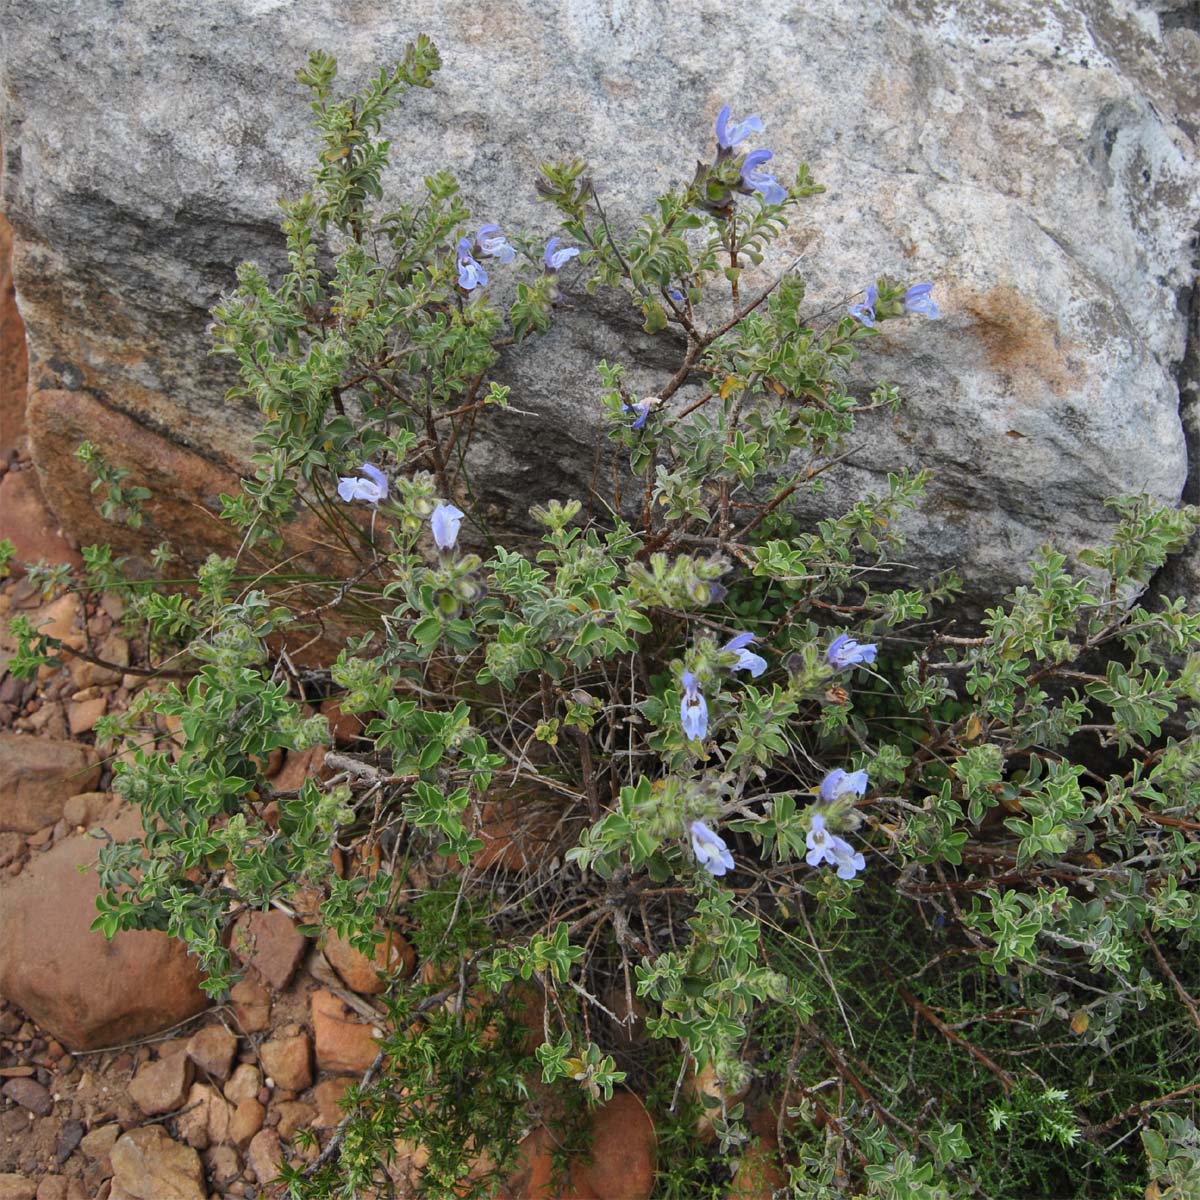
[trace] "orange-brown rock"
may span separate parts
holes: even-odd
[[[190,1038],[187,1044],[186,1054],[196,1067],[210,1078],[223,1082],[229,1077],[237,1047],[237,1038],[222,1025],[206,1025]]]
[[[24,438],[28,364],[23,321],[17,306],[12,271],[12,231],[7,219],[0,213],[0,452],[18,448]]]
[[[72,796],[93,789],[101,776],[101,766],[96,752],[90,747],[69,741],[38,737],[22,733],[0,732],[0,830],[32,833],[61,819],[67,802]]]
[[[365,726],[362,718],[355,714],[344,712],[337,697],[330,697],[323,702],[320,708],[320,714],[326,718],[335,745],[342,747],[352,746]]]
[[[232,985],[230,997],[234,1018],[240,1030],[245,1034],[262,1032],[269,1028],[272,1004],[270,990],[256,973],[252,971]]]
[[[268,1078],[278,1087],[294,1092],[307,1088],[312,1083],[312,1050],[308,1033],[295,1024],[284,1028],[258,1048],[263,1070]]]
[[[358,1082],[358,1078],[347,1076],[341,1076],[324,1080],[311,1090],[311,1099],[316,1109],[316,1125],[318,1129],[335,1128],[346,1114],[340,1106],[340,1102],[349,1088]]]
[[[767,1200],[775,1195],[784,1196],[788,1194],[789,1180],[783,1165],[779,1146],[773,1134],[763,1134],[754,1140],[746,1149],[741,1158],[732,1184],[726,1195],[726,1200]]]
[[[319,989],[312,994],[312,1019],[317,1063],[321,1070],[361,1075],[373,1062],[378,1052],[377,1037],[382,1035],[382,1030],[362,1022],[349,1006],[327,989]]]
[[[35,472],[31,470],[10,470],[0,480],[0,539],[7,538],[13,542],[16,552],[10,564],[12,575],[24,575],[24,563],[44,560],[50,564],[65,563],[78,567],[82,565],[82,557],[64,537],[55,518],[50,512],[41,494]]]
[[[471,832],[484,841],[484,847],[475,855],[474,866],[480,871],[495,865],[513,871],[526,870],[544,863],[555,851],[558,844],[559,824],[563,806],[551,794],[531,789],[515,789],[493,788],[472,815]]]
[[[605,1200],[650,1200],[655,1178],[657,1140],[652,1120],[641,1101],[631,1093],[619,1092],[593,1113],[590,1161],[575,1161],[571,1167],[571,1180],[581,1195],[594,1195]]]
[[[114,1145],[110,1155],[114,1171],[114,1187],[119,1186],[124,1194],[136,1200],[207,1200],[201,1162],[195,1150],[175,1143],[159,1125],[149,1125],[126,1132]]]
[[[102,933],[90,930],[99,883],[92,867],[102,843],[86,835],[69,836],[29,863],[15,880],[6,882],[0,912],[0,991],[71,1050],[86,1050],[139,1038],[176,1024],[204,1009],[209,1001],[200,988],[200,972],[180,942],[159,931],[124,931],[109,942]],[[139,814],[129,811],[107,826],[116,840],[127,840],[141,831]]]
[[[277,991],[286,987],[305,953],[307,941],[287,914],[274,908],[265,912],[253,911],[242,914],[235,923],[232,931],[231,948],[235,957],[244,964],[252,967]]]
[[[407,977],[415,967],[415,951],[399,933],[393,930],[384,930],[383,939],[375,945],[373,957],[369,957],[353,947],[349,940],[341,937],[331,930],[327,933],[323,949],[326,958],[349,990],[363,994],[379,994],[386,990],[386,975],[394,972]]]
[[[193,1081],[193,1063],[184,1052],[176,1052],[142,1066],[129,1084],[129,1094],[142,1112],[149,1116],[160,1115],[182,1107]]]

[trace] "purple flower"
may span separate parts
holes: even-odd
[[[833,639],[826,652],[826,661],[836,669],[842,669],[848,666],[865,663],[870,664],[874,663],[876,657],[877,645],[870,643],[860,643],[850,638],[848,634],[842,633]]]
[[[734,869],[735,864],[725,842],[704,823],[697,820],[691,823],[690,829],[693,852],[699,864],[713,876],[722,876],[729,870]]]
[[[431,528],[436,545],[443,551],[452,550],[455,546],[461,522],[465,514],[453,504],[439,504],[434,510],[431,516]]]
[[[878,289],[876,285],[871,285],[866,290],[866,296],[864,301],[849,306],[847,312],[868,327],[874,327],[876,323],[875,311],[874,307],[878,296]]]
[[[499,226],[495,224],[484,224],[479,228],[476,240],[480,251],[483,255],[497,258],[503,263],[511,263],[515,257],[516,251],[508,242],[502,233]]]
[[[840,768],[835,768],[826,775],[819,788],[819,796],[821,800],[831,803],[839,799],[844,795],[852,795],[860,797],[865,794],[868,784],[868,775],[865,769],[849,773]]]
[[[707,731],[708,711],[705,699],[699,692],[696,679],[693,673],[685,670],[681,677],[684,690],[680,706],[681,725],[685,734],[692,739],[703,739]]]
[[[773,158],[772,151],[765,149],[757,149],[747,154],[742,165],[742,184],[761,194],[764,204],[781,204],[787,197],[787,190],[770,174],[757,168]]]
[[[715,129],[718,146],[726,151],[735,147],[753,132],[761,133],[764,129],[759,115],[751,115],[741,122],[729,127],[731,111],[729,105],[724,105],[717,116]]]
[[[340,498],[345,502],[360,500],[374,505],[385,499],[388,493],[388,481],[383,472],[371,464],[365,462],[360,469],[363,474],[361,477],[349,476],[339,478],[337,491]]]
[[[842,838],[828,831],[822,814],[817,813],[812,816],[811,828],[806,837],[807,852],[805,859],[810,866],[816,867],[824,863],[836,865],[838,878],[851,879],[866,866],[862,853],[854,851],[853,847]]]
[[[749,632],[742,632],[731,639],[721,648],[725,651],[732,651],[737,653],[739,659],[732,669],[737,670],[744,669],[749,671],[753,677],[757,677],[765,671],[768,665],[766,660],[744,648],[757,639]]]
[[[718,603],[724,600],[728,594],[728,589],[718,583],[714,582],[710,584],[709,599],[709,603]]]
[[[939,314],[938,306],[931,295],[933,283],[918,283],[909,287],[902,298],[902,302],[906,311],[910,313],[924,314],[931,319],[936,319]]]
[[[464,237],[459,240],[457,248],[458,286],[465,291],[470,291],[477,287],[485,286],[488,282],[488,276],[484,269],[472,255],[472,244],[468,238]]]
[[[557,272],[572,258],[580,253],[579,249],[574,247],[568,247],[561,249],[555,249],[559,240],[557,236],[552,236],[547,243],[544,252],[544,262],[548,272]]]
[[[668,291],[668,295],[676,304],[683,304],[685,301],[685,296],[679,289],[673,288]]]
[[[630,427],[634,429],[639,429],[645,424],[651,407],[651,398],[644,398],[631,404],[622,403],[623,411],[636,413],[637,415]]]

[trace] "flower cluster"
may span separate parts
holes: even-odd
[[[836,866],[838,878],[851,879],[866,866],[864,857],[845,840],[828,829],[824,814],[817,812],[812,817],[810,828],[806,838],[806,862],[814,868],[826,863]],[[837,767],[826,775],[818,789],[819,800],[831,806],[845,798],[860,797],[865,794],[868,784],[868,776],[865,770],[849,772]]]
[[[435,543],[442,552],[454,549],[462,520],[465,514],[453,504],[439,504],[434,510],[431,516],[431,527]]]
[[[788,192],[773,175],[760,169],[774,157],[770,149],[760,148],[747,153],[741,165],[741,190],[748,194],[756,191],[766,204],[780,204],[787,198]],[[729,105],[723,105],[716,120],[715,130],[718,147],[718,161],[729,156],[737,145],[753,133],[763,133],[763,123],[757,114],[751,115],[744,120],[730,125],[731,110]]]
[[[463,291],[470,292],[476,288],[487,286],[488,274],[475,255],[495,258],[504,263],[511,263],[515,257],[515,250],[507,241],[497,224],[487,223],[480,227],[474,240],[464,236],[457,243],[457,257],[458,285]]]
[[[359,468],[363,475],[340,477],[337,490],[340,499],[345,502],[362,501],[372,505],[377,505],[387,498],[389,487],[386,475],[371,463],[365,463]]]
[[[937,318],[939,314],[938,306],[931,295],[933,284],[928,282],[911,285],[900,297],[900,303],[904,312],[911,314],[922,314],[931,319]],[[886,312],[878,311],[879,303],[879,285],[872,284],[866,290],[864,300],[848,306],[848,313],[863,324],[873,328],[883,317],[896,315],[894,308]]]

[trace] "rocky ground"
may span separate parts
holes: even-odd
[[[106,834],[125,839],[139,830],[139,816],[110,791],[117,747],[95,744],[98,717],[124,709],[140,688],[158,685],[136,673],[142,649],[123,627],[121,598],[109,593],[87,608],[73,593],[48,598],[19,573],[0,583],[0,1054],[0,1200],[205,1200],[210,1197],[268,1197],[282,1159],[313,1159],[343,1116],[338,1100],[374,1061],[384,1023],[379,966],[407,978],[420,969],[411,946],[396,932],[371,960],[332,936],[318,945],[300,933],[293,913],[249,913],[235,928],[233,945],[246,971],[224,1004],[211,1004],[200,989],[198,973],[179,945],[157,932],[122,933],[111,943],[88,928],[95,914],[96,877],[89,869]],[[653,1187],[655,1131],[640,1099],[625,1093],[599,1111],[593,1131],[593,1163],[576,1165],[567,1195],[648,1197]],[[18,559],[78,562],[77,550],[57,532],[26,463],[12,456],[0,464],[0,534],[18,542]],[[18,613],[105,665],[79,658],[24,682],[6,669],[14,647],[6,626]],[[551,1196],[551,1140],[544,1128],[528,1134],[521,1168],[510,1182],[509,1197]],[[275,785],[288,789],[322,766],[323,750],[275,760]],[[411,1195],[420,1167],[420,1147],[409,1148],[396,1161],[397,1196]],[[330,707],[334,736],[349,740],[355,731],[349,720]],[[170,745],[176,733],[164,719],[159,728],[160,745]],[[300,1130],[317,1130],[317,1145],[298,1145]],[[504,855],[507,838],[487,853]]]

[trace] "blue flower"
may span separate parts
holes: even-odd
[[[572,258],[580,253],[578,248],[572,247],[556,249],[559,238],[553,235],[547,243],[544,252],[544,261],[546,268],[549,272],[557,272]]]
[[[708,711],[705,699],[699,692],[696,679],[693,673],[685,670],[680,677],[684,690],[680,706],[681,725],[685,734],[691,739],[703,739],[707,731]]]
[[[831,803],[846,795],[852,795],[860,797],[865,794],[868,784],[868,775],[865,769],[849,773],[838,767],[829,772],[819,786],[819,795],[821,800]]]
[[[866,866],[864,857],[842,838],[829,832],[822,814],[816,813],[812,818],[810,830],[806,836],[807,853],[805,859],[809,866],[816,867],[824,862],[836,866],[838,878],[851,879]]]
[[[691,822],[690,829],[693,852],[699,864],[713,876],[722,876],[728,871],[734,869],[735,864],[724,840],[700,820]]]
[[[757,168],[773,158],[772,151],[765,149],[757,149],[747,154],[742,165],[742,184],[761,194],[764,204],[781,204],[787,197],[787,190],[770,174]]]
[[[516,251],[508,242],[502,233],[499,226],[495,224],[484,224],[479,228],[476,240],[480,251],[483,255],[497,258],[503,263],[511,263],[515,257]]]
[[[431,516],[431,526],[434,539],[439,549],[445,551],[452,550],[455,546],[461,522],[465,514],[453,504],[439,504],[434,510]]]
[[[931,319],[936,319],[939,314],[938,306],[931,295],[933,283],[918,283],[909,287],[902,298],[902,302],[906,311],[910,313],[924,314]]]
[[[738,660],[732,669],[737,670],[744,669],[749,671],[753,677],[757,677],[765,671],[768,665],[766,660],[744,648],[757,639],[749,632],[742,632],[734,637],[722,647],[723,650],[737,652]]]
[[[724,105],[718,114],[715,125],[716,136],[719,147],[726,150],[734,148],[753,132],[761,133],[764,129],[759,115],[752,115],[730,128],[728,124],[731,114],[730,105]]]
[[[871,285],[866,290],[866,297],[864,301],[849,306],[847,312],[868,327],[874,327],[876,323],[875,306],[878,295],[878,289],[876,285]]]
[[[636,418],[632,423],[630,427],[634,429],[638,429],[645,425],[652,403],[651,398],[644,398],[631,404],[622,403],[622,409],[627,412],[632,412],[637,414]]]
[[[683,304],[685,301],[685,296],[679,289],[673,288],[668,291],[669,296],[676,304]]]
[[[833,639],[826,652],[826,659],[835,669],[842,669],[848,666],[865,663],[870,664],[874,663],[878,645],[869,643],[860,643],[850,638],[848,634],[842,633]]]
[[[360,469],[365,477],[339,477],[337,492],[340,498],[346,502],[361,500],[374,505],[386,498],[388,493],[388,480],[382,471],[368,463],[364,463]]]
[[[464,237],[459,240],[457,248],[458,284],[464,291],[470,291],[477,287],[486,286],[489,277],[484,269],[472,255],[472,244],[468,238]]]

